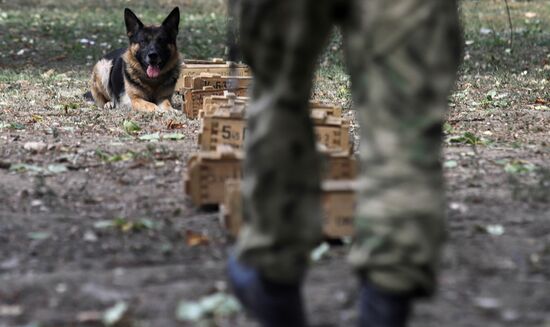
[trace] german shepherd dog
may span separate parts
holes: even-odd
[[[179,8],[175,7],[160,26],[145,26],[131,10],[126,8],[124,14],[125,23],[130,47],[112,51],[103,57],[93,68],[91,86],[91,93],[97,105],[101,108],[109,109],[123,105],[129,105],[133,110],[148,112],[173,110],[170,100],[180,73],[181,60],[176,43],[180,17]]]

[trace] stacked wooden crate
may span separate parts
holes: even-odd
[[[231,68],[230,63],[218,62],[187,63],[182,70],[182,76],[178,82],[178,89],[184,98],[183,110],[190,119],[201,118],[201,128],[198,139],[200,151],[192,155],[189,161],[185,175],[185,192],[196,206],[220,205],[221,221],[231,235],[236,236],[241,225],[242,217],[240,182],[242,175],[243,148],[246,135],[246,115],[249,99],[246,95],[252,81],[249,68],[244,65],[237,65]],[[355,204],[355,180],[357,176],[357,162],[352,153],[352,145],[349,133],[350,122],[342,117],[342,111],[340,107],[325,103],[311,101],[310,105],[311,117],[314,123],[319,151],[324,155],[322,195],[324,213],[323,222],[325,236],[332,238],[339,238],[353,235],[353,219]],[[229,77],[229,73],[234,73],[236,77]]]
[[[232,89],[234,93],[241,95],[246,95],[247,90],[252,80],[250,68],[246,65],[227,62],[219,60],[211,61],[187,61],[182,65],[180,77],[176,85],[176,91],[182,95],[184,100],[182,109],[189,118],[198,118],[198,113],[202,108],[204,98],[217,95],[223,95],[225,90]]]

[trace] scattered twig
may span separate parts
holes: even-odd
[[[485,118],[468,118],[466,119],[449,119],[446,121],[450,123],[467,122],[475,122],[484,121],[487,119]]]
[[[513,46],[513,27],[511,15],[510,9],[509,5],[508,0],[504,0],[507,12],[508,19],[510,32],[510,38],[509,42],[510,48],[511,50]]]

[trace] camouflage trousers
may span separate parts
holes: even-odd
[[[353,100],[361,130],[360,151],[361,164],[360,195],[356,218],[356,238],[349,257],[351,263],[360,276],[389,291],[432,293],[435,287],[436,269],[441,247],[444,240],[444,188],[440,155],[442,139],[442,124],[450,90],[454,82],[461,52],[461,41],[456,0],[240,0],[240,41],[245,61],[253,68],[255,79],[249,116],[243,190],[245,225],[238,240],[237,249],[240,260],[258,268],[266,278],[281,282],[300,281],[307,269],[310,251],[321,240],[320,186],[320,159],[315,147],[314,133],[307,106],[317,61],[334,26],[341,28],[348,67],[351,76]]]

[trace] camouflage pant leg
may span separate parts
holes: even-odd
[[[460,55],[460,34],[455,0],[352,0],[355,7],[351,12],[356,14],[344,27],[345,40],[352,78],[354,98],[361,127],[360,153],[362,164],[360,183],[360,197],[356,222],[357,240],[350,254],[350,261],[361,275],[382,288],[397,292],[416,291],[428,294],[434,291],[436,266],[444,236],[444,187],[440,160],[441,138],[441,126],[447,103],[447,97],[454,81]]]
[[[245,224],[241,231],[237,246],[239,259],[259,269],[266,278],[281,282],[294,282],[300,279],[306,270],[311,249],[321,238],[319,186],[320,179],[318,155],[316,151],[312,124],[309,117],[308,104],[317,57],[330,31],[329,12],[326,0],[242,0],[240,5],[241,35],[241,48],[246,61],[252,68],[255,78],[252,94],[253,100],[248,111],[247,139],[245,144],[246,156],[244,166],[243,199]]]

